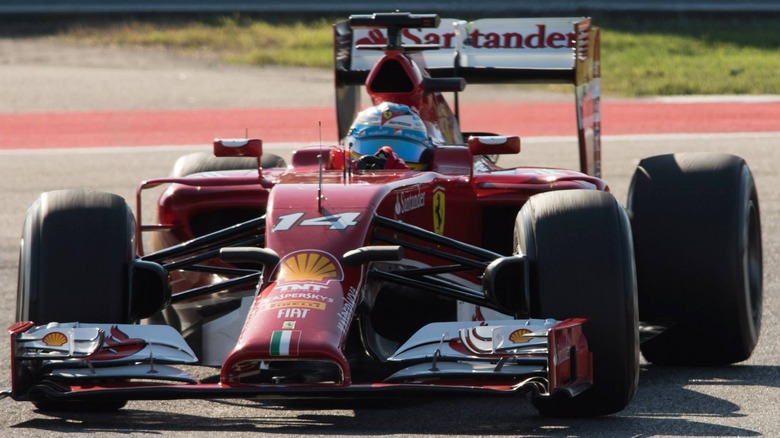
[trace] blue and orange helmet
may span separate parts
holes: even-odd
[[[368,108],[359,113],[345,140],[345,145],[349,148],[351,157],[356,160],[363,156],[376,154],[382,147],[389,146],[406,164],[411,170],[424,170],[430,162],[432,155],[432,143],[424,123],[417,113],[409,107],[405,105],[384,102],[379,105]]]

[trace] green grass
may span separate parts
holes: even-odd
[[[330,68],[332,61],[332,37],[331,24],[324,19],[306,23],[298,22],[278,25],[239,17],[222,17],[208,21],[193,21],[164,24],[157,22],[140,22],[136,21],[107,25],[81,24],[67,28],[59,35],[67,40],[95,44],[110,44],[131,46],[160,47],[194,53],[211,53],[226,62],[260,65],[287,65],[322,68]]]
[[[609,19],[602,23],[602,81],[604,94],[630,96],[705,94],[780,94],[780,18],[759,19],[713,18],[696,20],[675,17],[670,19],[658,18],[639,21],[631,18]],[[196,53],[208,53],[226,62],[262,65],[286,65],[323,68],[332,68],[332,20],[321,19],[305,22],[274,24],[243,16],[231,16],[171,23],[131,21],[133,22],[68,26],[61,34],[62,38],[89,43],[161,47]]]
[[[780,42],[776,31],[764,33],[745,31],[754,35],[755,39],[745,39],[743,34],[736,38],[730,38],[724,33],[700,33],[695,31],[690,34],[658,31],[642,33],[636,33],[606,28],[602,37],[602,74],[606,91],[631,96],[705,94],[780,94]]]

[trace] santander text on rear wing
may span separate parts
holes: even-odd
[[[469,22],[457,19],[441,19],[438,28],[401,28],[402,46],[411,46],[415,61],[433,77],[460,77],[473,84],[524,83],[568,83],[575,86],[576,109],[581,170],[589,175],[600,176],[600,30],[591,25],[591,18],[513,18],[483,19]],[[377,50],[366,50],[386,43],[386,30],[378,27],[351,27],[348,20],[335,24],[335,73],[339,137],[344,137],[360,105],[360,88],[364,83],[372,66],[384,54]]]

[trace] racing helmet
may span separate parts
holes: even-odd
[[[405,162],[407,167],[413,170],[424,170],[428,165],[432,157],[432,143],[424,123],[417,113],[406,105],[385,102],[361,111],[356,118],[345,140],[345,144],[349,148],[351,157],[356,160],[366,156],[373,156],[382,150],[384,146],[389,146],[395,154]]]

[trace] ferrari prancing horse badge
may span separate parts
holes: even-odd
[[[433,224],[435,234],[443,235],[444,231],[445,217],[445,194],[443,190],[439,190],[434,192],[433,197]]]

